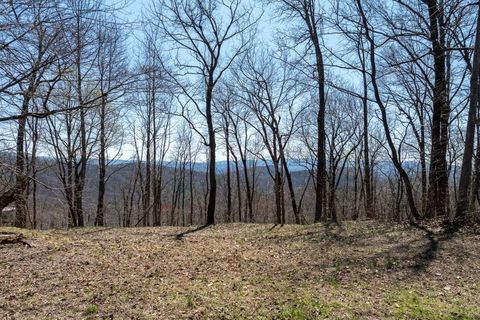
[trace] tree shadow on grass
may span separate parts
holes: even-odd
[[[99,228],[94,230],[82,232],[78,232],[79,235],[89,235],[94,234],[101,233],[115,229],[112,227],[101,227]]]
[[[355,234],[347,235],[343,234],[345,230],[343,224],[328,221],[321,224],[310,226],[314,230],[302,230],[292,234],[275,234],[268,236],[268,239],[280,242],[296,241],[300,240],[317,243],[326,241],[335,242],[352,243],[360,240],[364,240],[370,238],[372,234]],[[268,230],[270,232],[280,225],[276,224]],[[384,233],[391,231],[386,229],[381,232]]]
[[[426,227],[419,225],[413,225],[409,230],[413,231],[418,230],[423,234],[410,234],[414,237],[409,241],[405,242],[406,238],[400,243],[394,244],[398,239],[388,237],[388,233],[395,231],[395,228],[387,227],[380,227],[375,230],[368,230],[356,233],[346,232],[342,225],[327,222],[322,224],[323,228],[316,230],[309,230],[295,234],[270,236],[269,239],[278,242],[301,241],[313,243],[335,244],[362,247],[366,246],[387,245],[387,248],[375,254],[358,257],[364,262],[381,260],[385,260],[387,265],[392,261],[402,269],[408,270],[417,275],[425,272],[432,263],[437,260],[439,251],[441,250],[441,243],[446,242],[454,238],[456,233],[446,229],[439,232],[435,232]],[[361,264],[362,261],[349,258],[344,263],[352,266]],[[339,261],[345,257],[339,257]]]
[[[403,252],[403,258],[408,260],[410,253],[413,253],[412,259],[415,263],[409,266],[415,274],[419,274],[425,272],[426,270],[437,258],[441,243],[447,241],[452,240],[456,234],[456,230],[449,229],[445,229],[437,233],[424,226],[418,224],[414,224],[410,226],[414,229],[424,232],[423,238],[425,242],[416,253],[410,251],[415,251],[416,248],[411,246],[412,242],[408,244],[400,244],[395,246],[390,249],[383,252],[378,256],[389,257],[393,254],[398,254]],[[350,239],[350,244],[354,244],[356,239],[356,235],[351,235],[347,237],[343,237],[341,228],[339,233],[332,233],[332,229],[331,226],[326,225],[325,234],[329,236],[334,240],[348,242]],[[374,235],[364,235],[368,238]],[[383,234],[389,231],[387,230],[383,230]],[[404,251],[408,252],[406,255]]]
[[[270,227],[268,231],[270,232],[274,230],[278,225],[279,227],[279,224],[275,223],[277,224],[274,224],[271,228]]]
[[[424,236],[427,241],[428,242],[424,245],[424,249],[414,257],[415,264],[411,266],[411,267],[415,273],[421,273],[425,271],[430,265],[430,264],[436,260],[439,249],[439,246],[441,242],[452,240],[457,232],[451,232],[451,230],[446,230],[441,232],[437,234],[427,229],[422,227],[421,230],[426,231]]]
[[[211,224],[206,224],[201,226],[200,226],[194,229],[191,229],[181,233],[175,235],[175,239],[178,240],[182,240],[185,235],[194,233],[202,230],[207,228],[211,226]]]

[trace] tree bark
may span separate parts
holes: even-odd
[[[436,0],[429,0],[424,2],[428,5],[430,28],[430,38],[433,52],[435,81],[433,92],[433,106],[431,138],[431,154],[429,176],[428,204],[426,214],[427,218],[431,218],[448,215],[449,210],[448,199],[449,195],[448,188],[448,177],[446,155],[448,144],[448,126],[450,110],[448,99],[446,72],[446,61],[444,43],[445,31],[443,5],[438,5]]]
[[[105,183],[106,172],[105,147],[106,142],[105,131],[105,115],[106,97],[103,97],[100,108],[100,124],[99,141],[100,145],[99,156],[99,173],[98,186],[97,209],[95,223],[96,226],[104,226],[104,205]]]
[[[227,206],[226,210],[227,222],[231,222],[232,218],[232,198],[231,177],[230,156],[230,152],[229,129],[227,117],[224,117],[226,127],[225,130],[225,135],[227,162]]]
[[[475,44],[473,56],[473,62],[470,83],[470,97],[468,113],[468,118],[466,127],[465,144],[464,153],[458,191],[458,195],[455,220],[457,224],[462,224],[466,221],[468,202],[469,198],[468,193],[470,187],[471,181],[472,161],[474,149],[475,129],[477,119],[476,116],[479,100],[479,86],[480,64],[480,8],[477,16],[477,22]]]
[[[207,122],[208,132],[209,163],[209,185],[210,185],[207,209],[207,214],[206,225],[211,225],[215,223],[216,192],[217,188],[216,181],[216,147],[215,132],[213,124],[212,105],[212,95],[214,83],[212,74],[210,74],[208,79],[206,91],[206,109],[205,113]]]

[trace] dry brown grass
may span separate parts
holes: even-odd
[[[424,232],[400,226],[388,226],[371,222],[345,223],[342,227],[320,225],[272,227],[272,225],[244,224],[218,225],[185,235],[181,241],[174,236],[190,229],[173,227],[118,229],[89,228],[65,231],[24,231],[33,247],[29,248],[19,244],[0,245],[0,319],[7,319],[232,319],[443,319],[480,319],[480,235],[463,231],[453,237],[437,234],[427,238]],[[19,230],[3,228],[0,232]]]

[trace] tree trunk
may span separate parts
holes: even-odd
[[[210,187],[209,194],[207,210],[207,214],[206,225],[211,225],[215,223],[216,190],[217,189],[216,180],[216,150],[215,131],[213,125],[213,118],[211,104],[212,104],[213,80],[212,76],[210,73],[207,85],[206,100],[206,116],[208,131],[209,164],[209,183]]]
[[[325,191],[325,167],[326,163],[325,158],[325,106],[326,102],[325,95],[325,81],[323,57],[318,38],[316,27],[312,26],[310,34],[311,36],[315,51],[316,59],[316,65],[318,81],[319,108],[317,116],[317,170],[315,210],[315,222],[321,221],[323,214],[323,202]],[[316,17],[312,18],[316,20]]]
[[[227,213],[226,211],[227,222],[231,222],[232,218],[232,197],[231,178],[230,157],[230,152],[229,133],[228,122],[227,122],[225,131],[225,135],[227,162]]]
[[[242,220],[242,213],[241,215],[242,209],[242,192],[241,188],[240,175],[239,162],[237,157],[232,151],[232,155],[234,158],[235,167],[236,187],[237,191],[236,193],[237,201],[238,207],[237,205],[238,215],[238,221],[241,222]]]
[[[83,90],[83,81],[81,69],[83,43],[80,38],[82,33],[80,19],[79,15],[77,17],[76,31],[77,33],[76,63],[76,84],[77,102],[80,109],[80,157],[80,162],[75,169],[75,192],[74,197],[77,222],[77,227],[84,227],[83,202],[83,192],[85,183],[87,164],[87,149],[86,116],[86,111],[83,99],[82,88]]]
[[[467,213],[468,201],[468,193],[470,186],[471,180],[472,162],[474,146],[477,107],[479,102],[479,85],[480,63],[480,8],[477,16],[476,36],[473,57],[473,62],[470,83],[470,97],[465,139],[465,146],[458,192],[458,196],[455,219],[458,224],[463,224],[465,221]]]
[[[429,176],[429,185],[427,210],[426,214],[427,218],[433,218],[439,216],[446,216],[449,210],[448,205],[448,175],[447,170],[446,155],[448,144],[448,127],[450,108],[448,98],[446,75],[446,63],[444,43],[444,35],[446,31],[444,24],[444,13],[443,8],[438,5],[436,0],[425,1],[428,5],[430,24],[430,37],[433,51],[435,82],[433,92],[433,106],[431,138],[431,154]]]
[[[27,185],[27,179],[25,169],[25,161],[24,146],[26,123],[26,115],[18,121],[18,125],[16,145],[16,152],[15,191],[15,195],[14,197],[15,201],[16,213],[15,226],[21,228],[25,228],[26,226],[27,207],[26,202],[26,197],[25,193]],[[22,114],[28,112],[28,101],[24,101],[22,109]]]
[[[278,162],[273,162],[274,168],[274,182],[275,204],[275,212],[277,219],[277,224],[282,224],[283,226],[284,222],[282,218],[282,211],[281,206],[282,198],[281,200],[282,187],[281,176]]]
[[[193,173],[194,173],[192,164],[192,160],[190,157],[189,170],[189,186],[190,204],[190,217],[189,222],[190,220],[190,225],[193,225],[193,206],[194,202],[193,195]]]
[[[367,73],[364,59],[362,61],[362,69],[363,89],[364,91],[362,99],[363,111],[363,142],[364,146],[363,150],[364,164],[364,177],[365,199],[365,212],[367,218],[373,218],[374,214],[372,204],[371,172],[370,167],[369,144],[369,127],[368,120],[369,122],[368,105],[368,88]]]
[[[293,185],[292,177],[289,169],[285,155],[285,147],[282,142],[281,136],[280,136],[277,131],[276,137],[277,136],[278,143],[279,145],[280,159],[282,163],[284,172],[287,182],[288,189],[293,212],[294,214],[295,221],[296,225],[301,223],[300,218],[299,208],[298,207],[295,195],[295,191]]]
[[[105,146],[106,141],[105,132],[105,110],[106,98],[104,97],[101,104],[100,108],[100,124],[99,141],[100,145],[99,156],[99,169],[98,190],[97,207],[97,211],[95,221],[95,226],[104,226],[104,204],[105,184],[106,168],[105,151],[106,153]]]

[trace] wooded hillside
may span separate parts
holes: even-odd
[[[0,152],[13,159],[0,159],[0,209],[14,206],[16,227],[151,226],[273,221],[280,224],[367,219],[407,221],[413,225],[438,218],[454,229],[479,219],[480,155],[478,122],[480,25],[478,1],[458,0],[368,0],[334,1],[300,0],[226,1],[146,0],[141,3],[82,0],[3,1],[0,5]],[[45,188],[58,195],[57,214],[50,214],[38,194]],[[301,166],[305,174],[299,185],[291,166]],[[121,161],[131,163],[127,173],[115,170]],[[205,163],[201,171],[194,166]],[[261,180],[266,175],[269,186]]]

